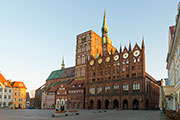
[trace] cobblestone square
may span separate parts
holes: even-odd
[[[106,112],[103,111],[105,110],[79,110],[79,115],[71,116],[67,116],[51,117],[51,115],[56,111],[54,110],[46,110],[28,109],[18,110],[20,109],[16,110],[0,110],[0,120],[167,120],[164,114],[163,115],[160,111],[140,110],[124,110],[120,111],[114,110],[106,110]]]

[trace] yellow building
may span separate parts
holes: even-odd
[[[13,92],[13,101],[12,99],[13,103],[12,107],[15,108],[20,108],[24,109],[26,104],[26,89],[27,89],[24,83],[23,82],[15,81],[16,82],[12,82]]]

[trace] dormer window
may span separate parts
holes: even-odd
[[[75,88],[75,85],[71,86],[74,88]]]
[[[21,83],[19,83],[19,86],[22,87],[24,85]]]
[[[7,86],[7,82],[4,82],[4,85]]]
[[[80,87],[83,85],[79,84],[79,88]]]

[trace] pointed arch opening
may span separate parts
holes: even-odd
[[[125,98],[123,101],[123,108],[124,110],[128,109],[128,102]]]
[[[134,99],[133,102],[133,108],[134,110],[138,110],[139,108],[139,103],[137,99]]]
[[[93,109],[94,107],[94,101],[92,100],[90,100],[90,109]]]
[[[118,109],[119,107],[119,103],[117,99],[116,98],[113,102],[113,107],[114,109]]]
[[[101,101],[99,99],[97,102],[97,109],[101,109]]]

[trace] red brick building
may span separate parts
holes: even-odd
[[[86,81],[82,80],[76,80],[72,82],[68,89],[68,95],[67,93],[68,103],[68,108],[71,109],[84,109],[85,107],[85,84],[84,82]]]
[[[129,43],[129,50],[125,47],[124,49],[120,48],[119,52],[110,44],[108,34],[108,29],[106,23],[106,15],[104,15],[104,18],[102,30],[102,54],[97,57],[91,56],[89,61],[87,58],[86,67],[86,87],[85,108],[98,109],[157,109],[159,104],[159,87],[156,80],[148,74],[145,70],[145,49],[144,40],[142,40],[142,45],[140,48],[137,43],[132,49]]]

